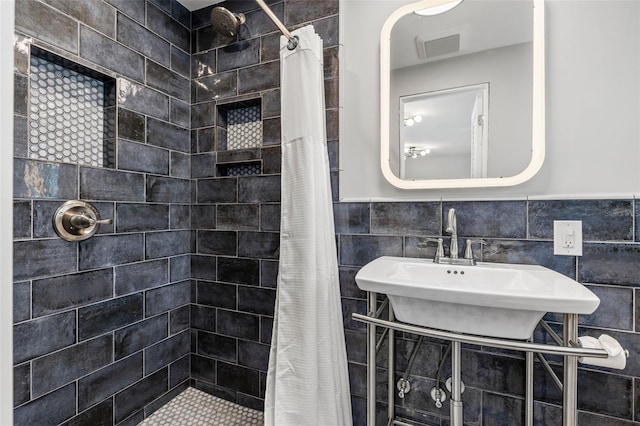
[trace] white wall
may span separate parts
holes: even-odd
[[[0,283],[2,283],[2,295],[0,299],[0,362],[0,375],[2,382],[0,389],[0,424],[9,425],[13,424],[12,415],[13,397],[12,358],[13,349],[12,328],[13,319],[12,306],[12,241],[13,237],[12,226],[12,185],[13,179],[12,164],[13,148],[13,40],[14,16],[14,1],[0,0],[0,57],[4,59],[0,63],[0,205],[6,206],[0,209],[0,276]]]
[[[409,1],[369,0],[341,0],[341,35],[342,39],[341,78],[340,200],[348,200],[493,199],[535,197],[547,198],[630,197],[640,193],[640,31],[640,2],[633,0],[610,1],[604,0],[546,0],[547,67],[546,114],[546,160],[540,172],[531,180],[515,187],[501,188],[446,190],[400,190],[387,183],[379,170],[379,33],[387,15]]]

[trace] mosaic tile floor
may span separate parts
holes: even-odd
[[[139,426],[257,426],[263,426],[263,412],[247,408],[210,395],[194,388],[188,388],[158,410],[149,417],[139,424]]]

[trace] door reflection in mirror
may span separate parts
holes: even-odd
[[[399,97],[399,141],[398,150],[404,155],[399,155],[399,175],[402,179],[469,178],[481,178],[487,176],[487,163],[489,116],[489,82],[476,85]]]

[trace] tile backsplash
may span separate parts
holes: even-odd
[[[15,81],[14,267],[15,377],[14,389],[16,424],[136,424],[188,385],[256,409],[263,407],[277,277],[280,231],[280,105],[278,48],[280,33],[253,1],[227,1],[223,5],[248,17],[238,39],[225,39],[213,33],[207,8],[190,13],[174,0],[94,0],[84,1],[22,0],[16,3],[16,45],[30,41],[42,48],[117,78],[117,156],[111,169],[28,158],[29,56],[16,48]],[[634,354],[640,352],[640,332],[637,328],[640,248],[637,200],[548,200],[337,203],[338,163],[338,0],[283,0],[269,4],[290,30],[311,22],[323,38],[327,127],[343,310],[355,425],[365,425],[366,334],[363,324],[351,320],[351,312],[366,312],[366,295],[355,286],[354,277],[360,266],[381,255],[432,258],[435,247],[422,244],[427,237],[443,236],[448,208],[456,208],[461,247],[466,237],[483,237],[488,243],[474,252],[484,262],[538,263],[581,281],[600,297],[601,305],[593,315],[580,317],[580,334],[611,334],[633,353],[624,372],[581,366],[579,376],[579,424],[630,425],[640,421],[640,364]],[[523,425],[524,361],[521,353],[466,346],[462,357],[466,424],[485,425]],[[448,425],[448,404],[437,410],[429,396],[445,346],[441,341],[425,340],[410,374],[412,389],[404,398],[395,400],[398,415],[419,425]],[[92,201],[104,217],[115,219],[91,239],[76,244],[59,240],[51,228],[51,216],[59,204],[74,197]],[[229,107],[260,107],[261,144],[252,146],[229,146]],[[543,370],[536,365],[535,412],[536,424],[559,425],[561,397]],[[552,220],[583,220],[584,256],[580,257],[553,256]],[[404,374],[416,336],[397,335],[397,375]],[[380,356],[378,424],[384,424],[384,355]],[[562,318],[549,314],[546,319],[557,328]],[[549,337],[537,331],[536,339],[546,341]]]

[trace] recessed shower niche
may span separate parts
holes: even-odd
[[[28,158],[101,167],[115,167],[116,82],[115,78],[108,76],[32,45],[30,59],[28,129]]]
[[[217,176],[237,176],[262,174],[262,164],[260,160],[260,149],[263,143],[262,111],[260,98],[217,105],[217,146],[219,154],[217,165]],[[233,151],[226,154],[221,153],[224,151]]]

